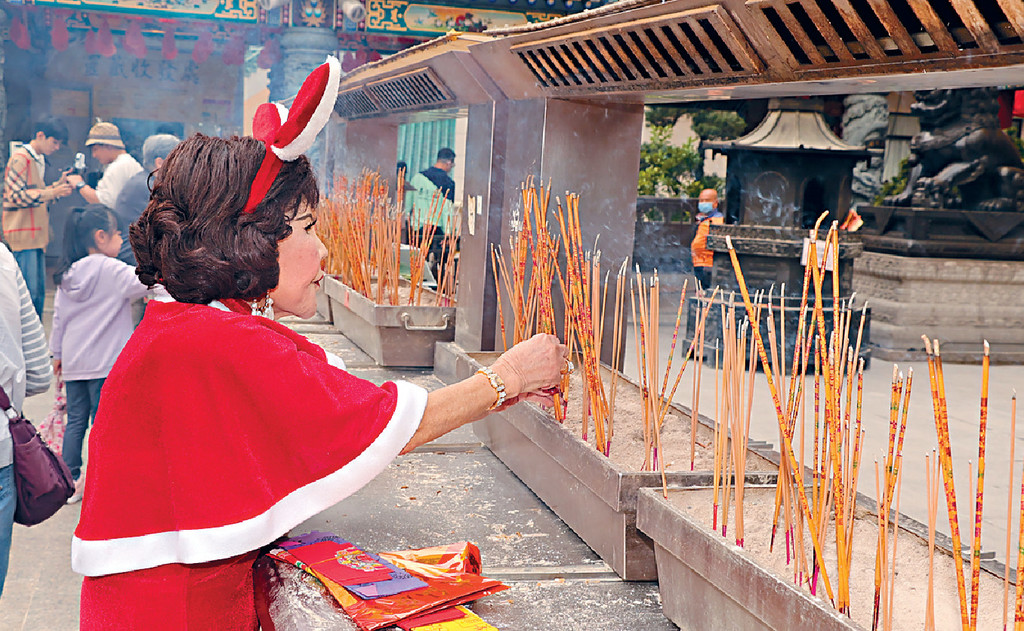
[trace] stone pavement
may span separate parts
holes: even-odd
[[[486,575],[505,581],[511,589],[473,603],[472,608],[496,627],[509,630],[561,629],[662,631],[676,628],[662,615],[657,582],[624,583],[476,438],[467,426],[397,459],[387,470],[358,493],[300,525],[293,532],[321,529],[333,531],[371,550],[398,550],[469,540],[480,546]],[[0,629],[7,631],[60,631],[77,629],[80,578],[70,570],[70,537],[80,516],[80,504],[66,507],[48,521],[31,528],[16,525],[6,589],[0,601]],[[353,374],[378,382],[390,379],[406,379],[430,389],[442,385],[428,370],[398,371],[379,368],[351,343],[323,322],[291,322],[294,329],[344,358]],[[42,419],[52,404],[52,393],[32,399],[25,409],[32,419]],[[49,331],[49,310],[44,322]]]

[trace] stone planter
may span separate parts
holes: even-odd
[[[747,548],[741,548],[708,527],[709,516],[698,519],[690,507],[699,505],[711,511],[710,488],[670,489],[666,499],[659,489],[640,489],[637,505],[637,527],[654,541],[664,616],[683,629],[699,629],[708,631],[813,629],[817,631],[863,631],[870,626],[874,588],[874,566],[877,531],[877,507],[871,499],[858,495],[850,579],[853,619],[831,607],[821,583],[816,597],[792,583],[791,565],[783,569],[784,555],[776,538],[777,557],[766,556],[775,487],[746,486]],[[899,521],[899,555],[894,586],[895,602],[893,629],[921,628],[925,620],[928,546],[928,527],[901,514]],[[935,610],[936,629],[960,628],[960,618],[950,538],[937,532],[935,556]],[[1001,615],[1003,566],[982,554],[978,629],[997,629]],[[824,546],[831,573],[835,569],[834,545]],[[970,567],[964,558],[970,598]],[[832,574],[833,588],[838,579]],[[804,544],[810,550],[809,538]]]
[[[327,294],[324,286],[321,286],[316,295],[317,314],[328,322],[332,322],[330,299]],[[328,277],[325,276],[324,283],[326,283]]]
[[[652,541],[636,528],[637,494],[642,487],[662,487],[661,473],[626,470],[565,429],[551,418],[548,413],[531,404],[520,404],[477,422],[473,426],[480,439],[617,573],[626,580],[654,580],[658,578]],[[450,383],[470,377],[493,353],[467,353],[455,344],[447,343],[436,346],[435,374],[444,381]],[[711,472],[666,472],[667,484],[672,487],[707,486],[712,480]],[[751,468],[746,478],[749,484],[774,482],[776,466],[766,455],[756,454],[763,466]],[[628,388],[631,384],[620,382],[620,387]]]
[[[782,631],[798,629],[864,631],[861,627],[829,606],[805,593],[784,577],[777,576],[759,566],[738,548],[719,535],[696,523],[654,489],[642,489],[638,500],[637,527],[653,539],[657,562],[659,586],[664,615],[682,629],[721,630],[767,630]],[[685,490],[670,490],[670,494],[685,493]]]
[[[329,301],[332,320],[335,327],[371,357],[381,366],[410,367],[430,367],[434,363],[434,343],[454,340],[455,329],[455,307],[393,305],[379,305],[333,277],[327,276],[322,283]]]

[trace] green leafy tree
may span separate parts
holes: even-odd
[[[642,195],[661,195],[676,196],[682,194],[695,198],[704,188],[713,188],[724,194],[724,180],[716,176],[706,176],[703,171],[704,160],[697,138],[692,138],[679,147],[669,143],[673,127],[682,115],[690,115],[693,120],[693,128],[700,140],[730,139],[739,136],[746,127],[746,121],[733,111],[661,106],[646,108],[645,118],[651,130],[651,141],[642,144],[638,192]]]
[[[718,110],[700,109],[686,111],[691,115],[694,132],[703,140],[729,140],[740,136],[746,128],[746,122],[737,112],[726,110]]]
[[[664,106],[650,106],[645,109],[645,119],[648,125],[662,127],[666,126],[670,128],[674,126],[680,117],[685,113],[684,109],[678,107]]]
[[[673,126],[651,125],[651,139],[641,145],[641,156],[638,191],[642,195],[662,195],[679,196],[684,186],[684,179],[687,175],[692,182],[692,173],[701,166],[702,158],[696,147],[696,139],[692,138],[681,146],[672,145],[669,141]]]

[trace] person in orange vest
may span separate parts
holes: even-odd
[[[695,236],[691,243],[691,257],[695,276],[699,282],[701,287],[709,287],[711,280],[711,270],[713,262],[713,252],[705,247],[711,224],[720,224],[724,223],[724,217],[718,210],[718,194],[716,190],[709,188],[702,191],[698,198],[698,212],[697,216],[698,224]]]

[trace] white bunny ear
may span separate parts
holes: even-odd
[[[301,87],[289,113],[300,118],[297,122],[301,123],[301,117],[308,117],[298,134],[289,142],[280,146],[272,146],[273,153],[283,161],[295,160],[310,148],[318,135],[328,121],[336,101],[341,73],[340,63],[334,56],[328,56],[324,64],[310,75]],[[326,65],[326,78],[321,69]]]

